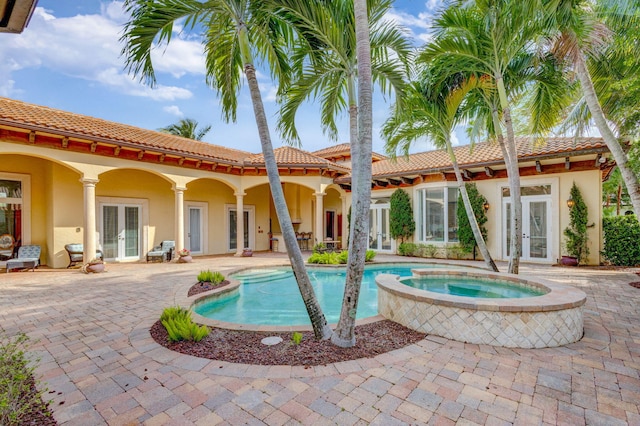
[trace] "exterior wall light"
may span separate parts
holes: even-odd
[[[487,201],[485,201],[483,205],[483,210],[484,208],[485,212],[489,210],[490,206],[490,203]]]
[[[575,201],[571,198],[570,197],[567,201],[567,204],[568,208],[572,208],[575,204]]]

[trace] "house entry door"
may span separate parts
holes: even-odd
[[[242,245],[241,249],[248,248],[255,249],[254,245],[255,243],[255,236],[253,230],[255,226],[255,206],[246,206],[243,213],[244,230],[243,235],[238,238],[237,233],[237,209],[234,207],[227,207],[228,239],[228,251],[236,251],[238,247],[238,242]]]
[[[188,206],[187,218],[188,217],[186,237],[186,245],[193,254],[202,254],[204,250],[203,249],[203,207]]]
[[[551,211],[551,200],[549,196],[522,196],[522,216],[523,220],[522,233],[522,254],[521,259],[525,261],[541,261],[543,262],[552,261],[550,245],[551,237],[550,233],[551,229],[550,223]],[[505,200],[503,215],[506,229],[504,245],[505,258],[508,258],[510,253],[510,225],[511,203]]]
[[[103,254],[105,259],[119,261],[140,259],[140,243],[141,231],[140,220],[141,210],[139,206],[122,204],[102,204],[101,213],[101,224],[102,246]]]
[[[370,221],[369,225],[370,229],[369,234],[369,249],[379,252],[387,252],[391,253],[393,250],[393,242],[390,235],[389,204],[385,203],[386,204],[372,204],[370,208]]]

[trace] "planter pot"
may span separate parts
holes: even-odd
[[[178,263],[191,263],[192,261],[192,256],[188,255],[189,256],[180,256],[178,259]]]
[[[244,249],[242,253],[242,256],[245,257],[252,257],[253,253],[254,252],[250,249]]]
[[[570,256],[562,256],[561,260],[561,264],[567,266],[576,266],[578,265],[578,261],[576,257]]]
[[[86,264],[84,267],[84,272],[89,273],[99,273],[104,271],[105,267],[104,263],[96,263],[94,264]]]

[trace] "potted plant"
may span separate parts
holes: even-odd
[[[178,262],[181,263],[189,263],[192,261],[192,257],[189,249],[183,248],[177,252],[178,256]]]
[[[88,262],[84,264],[81,268],[81,271],[85,273],[96,273],[103,272],[105,269],[105,264],[103,260],[98,258],[93,258]]]
[[[564,244],[567,254],[562,256],[561,264],[575,266],[579,264],[587,258],[589,254],[587,229],[588,227],[588,211],[587,206],[583,199],[580,191],[574,181],[570,194],[570,199],[568,203],[570,210],[570,224],[564,231],[565,240]]]

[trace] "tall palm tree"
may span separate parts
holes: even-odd
[[[589,59],[601,55],[605,46],[611,40],[609,30],[605,24],[606,19],[610,19],[612,25],[616,25],[616,20],[625,20],[627,25],[632,24],[637,28],[639,21],[640,7],[637,1],[617,0],[595,2],[590,0],[549,0],[545,2],[547,14],[546,26],[550,32],[551,50],[561,57],[569,59],[579,80],[591,117],[614,158],[629,192],[632,204],[636,213],[640,215],[640,188],[638,178],[629,163],[629,159],[609,124],[602,107],[588,66]],[[637,44],[633,54],[639,54]],[[632,71],[637,74],[637,69]]]
[[[444,148],[447,152],[452,163],[458,186],[469,222],[478,247],[488,269],[498,272],[498,269],[486,245],[471,204],[464,180],[451,143],[451,135],[456,125],[465,120],[465,114],[462,108],[468,93],[474,90],[489,91],[493,89],[492,85],[487,77],[478,78],[474,76],[466,77],[460,74],[454,75],[444,83],[444,87],[436,87],[426,73],[421,82],[414,83],[406,93],[404,106],[395,106],[393,115],[388,119],[383,128],[383,134],[387,140],[386,145],[387,152],[394,157],[399,150],[407,154],[412,142],[427,135],[439,148]]]
[[[386,95],[395,92],[397,98],[402,99],[410,46],[400,27],[383,18],[391,5],[390,0],[375,0],[359,4],[351,0],[339,0],[328,2],[321,0],[275,0],[300,36],[293,56],[295,68],[298,72],[282,98],[284,102],[278,126],[285,139],[295,142],[300,140],[295,124],[295,117],[300,105],[309,98],[321,98],[321,121],[324,131],[334,140],[338,134],[335,118],[338,113],[348,110],[352,165],[352,209],[355,220],[350,221],[349,257],[341,316],[332,339],[336,345],[346,347],[355,344],[354,329],[358,298],[368,244],[371,170],[371,142],[372,122],[371,89],[372,80],[378,84]]]
[[[287,55],[280,42],[291,37],[290,28],[278,21],[277,16],[264,9],[265,3],[246,0],[210,0],[203,3],[196,0],[127,0],[125,4],[132,19],[126,24],[123,39],[125,46],[123,50],[128,70],[151,84],[155,84],[155,74],[151,58],[151,51],[157,43],[170,43],[174,22],[184,20],[184,29],[200,28],[204,30],[203,42],[206,58],[206,80],[219,94],[224,115],[228,121],[235,121],[237,105],[237,95],[241,85],[241,74],[244,73],[249,88],[273,200],[293,271],[313,327],[316,338],[329,338],[332,333],[313,290],[293,228],[281,184],[254,64],[254,55],[267,63],[273,76],[281,83],[287,80],[288,68]]]
[[[488,101],[487,107],[491,110],[491,128],[503,151],[509,180],[511,204],[510,253],[508,273],[518,273],[519,261],[522,251],[522,211],[518,160],[515,143],[515,134],[511,116],[513,91],[518,87],[505,81],[509,66],[518,59],[522,52],[530,49],[531,41],[537,33],[537,29],[530,24],[531,17],[536,15],[537,1],[522,2],[514,0],[495,0],[468,2],[462,0],[453,2],[434,22],[434,40],[424,48],[418,58],[426,64],[438,62],[441,69],[448,70],[449,75],[461,72],[491,76],[496,89],[495,94]]]
[[[161,132],[167,133],[199,141],[210,131],[212,126],[208,125],[198,129],[198,123],[195,119],[185,118],[187,119],[182,119],[175,123],[165,127],[158,129]]]

